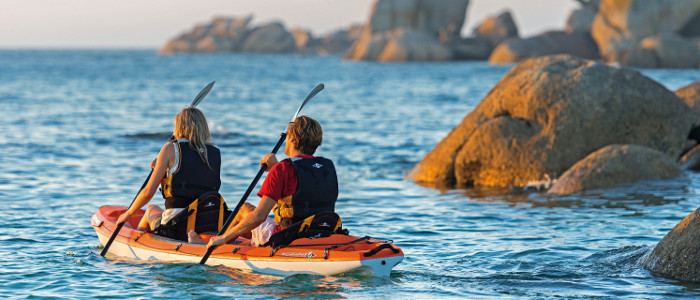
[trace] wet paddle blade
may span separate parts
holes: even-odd
[[[322,90],[324,89],[324,84],[320,83],[309,93],[300,106],[292,118],[291,121],[292,122],[296,119],[299,113],[304,106],[308,101]]]
[[[191,104],[191,106],[197,106],[207,95],[211,90],[215,83],[215,81],[213,81],[210,83],[201,90],[194,99]]]

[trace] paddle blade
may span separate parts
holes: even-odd
[[[314,87],[314,88],[307,96],[294,115],[291,120],[292,123],[297,117],[299,113],[306,103],[313,97],[317,94],[325,88],[323,87],[325,87],[323,83],[321,83]]]
[[[213,81],[210,83],[201,90],[194,99],[191,104],[191,106],[197,106],[207,95],[211,90],[215,83],[215,81]]]

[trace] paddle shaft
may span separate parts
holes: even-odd
[[[267,167],[267,165],[263,164],[256,175],[254,179],[248,187],[241,199],[236,206],[223,225],[221,229],[217,235],[219,236],[224,234],[235,217],[243,205],[263,174]],[[279,140],[273,149],[271,153],[276,154],[279,149],[286,138],[286,132],[283,132]],[[210,247],[205,254],[199,264],[201,265],[205,263],[211,254],[215,247]]]
[[[190,105],[194,107],[202,101],[210,91],[215,83],[215,81],[213,81],[206,86],[197,94],[193,100]],[[101,252],[100,255],[104,257],[112,243],[124,225],[124,222],[118,224],[108,241]],[[129,206],[126,211],[133,205],[138,196],[145,187],[152,175],[154,170],[152,169],[144,182]],[[175,140],[174,134],[169,138],[170,142]]]
[[[263,164],[257,174],[253,181],[249,186],[241,199],[222,227],[217,236],[220,236],[225,233],[234,218],[261,177],[268,165]],[[300,111],[308,101],[322,90],[324,89],[324,84],[320,83],[314,87],[314,88],[307,96],[297,110],[291,120],[291,123],[295,121]],[[287,128],[282,133],[280,138],[271,153],[276,154],[279,149],[286,138],[287,134]],[[215,247],[209,247],[199,264],[203,266]]]
[[[124,226],[125,222],[124,222],[117,224],[117,225],[110,238],[104,247],[100,254],[100,255],[104,257],[112,243],[120,231],[123,226]],[[153,173],[153,169],[151,171],[144,182],[136,195],[127,209],[128,210],[134,203],[140,193],[144,188],[150,179]]]

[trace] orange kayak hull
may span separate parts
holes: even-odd
[[[358,270],[370,271],[376,276],[388,276],[394,266],[401,262],[404,256],[402,250],[389,242],[378,240],[372,238],[335,234],[328,237],[311,239],[304,238],[296,240],[288,246],[278,249],[250,246],[250,241],[242,237],[231,243],[217,247],[206,262],[207,265],[219,265],[266,274],[285,276],[296,274],[310,274],[335,275]],[[139,260],[153,260],[171,262],[182,262],[199,263],[206,250],[205,245],[188,243],[136,230],[137,224],[145,211],[141,210],[132,216],[122,228],[108,250],[112,255]],[[108,241],[116,227],[116,219],[128,208],[123,206],[103,206],[91,217],[91,223],[97,234],[102,246]]]

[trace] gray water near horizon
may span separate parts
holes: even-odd
[[[155,50],[1,50],[0,55],[0,103],[4,117],[0,118],[0,198],[6,207],[0,221],[0,296],[7,298],[149,298],[377,298],[406,299],[425,298],[634,298],[653,299],[686,298],[700,295],[700,285],[652,276],[638,262],[671,228],[700,205],[700,176],[692,171],[675,180],[642,183],[566,196],[492,189],[435,190],[403,179],[407,172],[466,116],[513,66],[473,62],[385,64],[343,61],[337,56],[312,56],[236,54],[157,56]],[[216,142],[222,151],[222,193],[229,204],[236,204],[256,173],[261,156],[270,151],[302,99],[319,82],[327,86],[301,112],[321,121],[325,139],[317,154],[335,160],[341,186],[337,209],[350,233],[393,240],[407,255],[388,278],[374,278],[361,273],[330,277],[307,275],[276,277],[219,267],[106,259],[99,256],[101,248],[89,219],[101,205],[129,205],[149,171],[149,164],[172,131],[174,115],[192,100],[201,87],[214,79],[218,83],[199,107],[208,117]],[[640,70],[672,90],[700,80],[700,70]],[[157,195],[151,203],[163,204]]]

